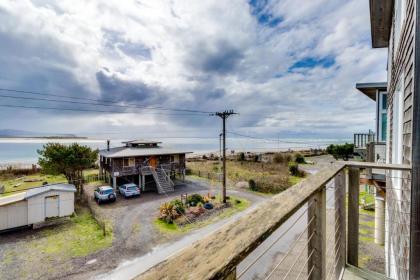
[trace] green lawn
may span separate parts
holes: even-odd
[[[48,182],[49,184],[54,183],[68,183],[64,175],[47,175],[38,173],[33,175],[24,176],[20,176],[15,178],[9,179],[0,179],[0,184],[5,186],[5,195],[9,195],[17,192],[18,191],[23,191],[35,187],[41,186],[43,182]],[[33,182],[24,182],[27,180],[33,180]]]
[[[78,214],[70,218],[70,221],[64,225],[46,229],[41,232],[41,237],[30,242],[32,248],[42,253],[45,257],[50,258],[56,255],[64,259],[68,258],[85,256],[111,246],[113,237],[111,229],[107,231],[105,237],[102,229],[87,209],[79,209]]]
[[[188,224],[183,226],[179,226],[175,223],[169,224],[157,218],[154,222],[155,227],[161,232],[164,233],[176,234],[185,233],[195,229],[201,228],[208,225],[229,217],[239,212],[244,210],[250,206],[250,202],[246,199],[234,196],[230,196],[230,201],[233,207],[227,208],[213,216],[211,216],[206,220],[201,221],[194,223]],[[216,200],[221,199],[217,195]],[[235,202],[238,200],[240,203]]]

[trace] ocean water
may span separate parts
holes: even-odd
[[[83,145],[86,145],[92,148],[102,149],[106,149],[106,140],[102,139],[40,139],[18,138],[4,138],[0,140],[0,165],[17,164],[35,164],[38,160],[38,155],[37,150],[41,149],[47,142],[57,142],[67,144],[77,142]],[[270,141],[255,139],[233,138],[227,138],[227,152],[235,151],[236,152],[259,152],[270,151],[299,150],[313,148],[324,148],[330,144],[344,143],[347,140],[339,139],[290,139],[277,141]],[[163,146],[168,146],[179,149],[186,152],[192,152],[197,154],[212,153],[219,154],[219,138],[211,139],[183,138],[170,139],[161,139]],[[111,147],[121,146],[122,138],[117,140],[111,140]]]

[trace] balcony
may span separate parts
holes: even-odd
[[[385,170],[389,176],[398,172],[401,179],[410,177],[410,166],[355,162],[337,162],[325,169],[283,192],[275,196],[270,200],[257,205],[249,214],[215,232],[211,233],[136,277],[136,279],[287,279],[387,279],[384,274],[392,274],[404,279],[408,276],[409,264],[409,253],[407,241],[410,209],[406,209],[408,197],[394,195],[400,190],[391,188],[387,190],[387,200],[395,202],[389,204],[384,230],[389,235],[399,235],[384,246],[392,249],[393,254],[388,251],[388,269],[381,274],[370,271],[363,267],[359,253],[361,241],[359,232],[361,219],[364,214],[359,205],[360,181],[360,170],[375,168]],[[378,213],[379,219],[386,216],[375,208],[375,224]],[[263,272],[261,277],[253,278],[256,271]]]

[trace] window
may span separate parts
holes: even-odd
[[[382,110],[386,110],[387,108],[387,94],[382,94]]]
[[[135,166],[135,158],[124,158],[123,161],[123,166],[126,167],[130,167]]]
[[[385,112],[386,113],[382,113],[381,128],[381,141],[386,141],[387,135],[387,113]]]

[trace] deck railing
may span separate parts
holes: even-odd
[[[368,163],[337,162],[307,179],[270,199],[257,205],[251,212],[217,231],[203,238],[140,275],[135,279],[254,279],[251,272],[255,272],[255,268],[265,268],[263,279],[342,279],[346,266],[359,267],[359,208],[360,170],[374,168],[409,172],[411,167],[404,165],[392,165]],[[271,255],[274,260],[263,259],[270,251],[277,248],[281,251]],[[286,236],[293,236],[292,240],[283,240]],[[404,246],[397,242],[394,246]]]
[[[375,141],[375,134],[373,133],[355,133],[354,136],[354,147],[357,149],[364,149],[368,143]]]

